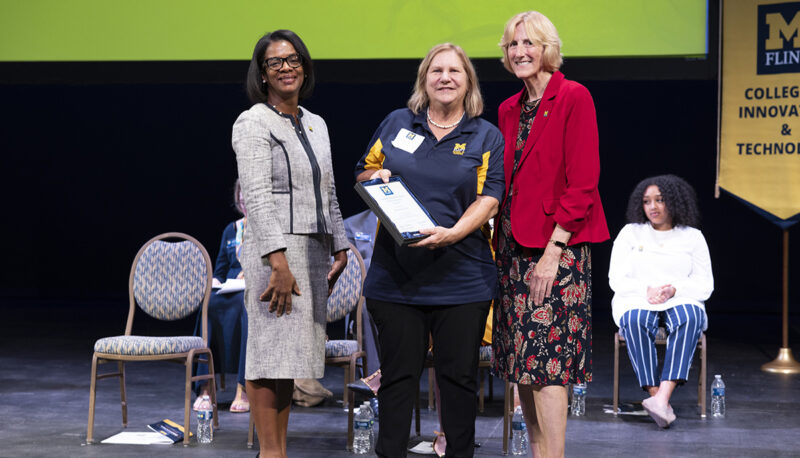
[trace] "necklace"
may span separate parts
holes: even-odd
[[[280,110],[276,105],[272,105],[273,109],[277,112],[282,115],[296,117],[297,115],[297,113],[294,114],[290,113],[286,113]],[[298,112],[299,114],[299,109]]]
[[[441,129],[450,129],[458,125],[463,118],[463,113],[462,115],[455,123],[447,125],[438,124],[430,117],[429,107],[426,111],[428,121],[433,125]]]
[[[541,97],[531,102],[527,102],[527,100],[523,105],[523,109],[526,113],[530,113],[537,109],[539,104],[541,100]]]

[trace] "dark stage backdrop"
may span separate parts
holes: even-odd
[[[232,209],[232,185],[236,175],[235,160],[230,144],[231,125],[239,113],[249,107],[240,83],[52,83],[26,84],[19,81],[0,85],[0,142],[4,212],[1,237],[5,244],[0,299],[117,300],[126,298],[130,263],[141,244],[154,235],[166,231],[184,231],[197,237],[215,259],[223,227],[237,216]],[[582,80],[594,96],[599,122],[602,170],[600,190],[613,236],[621,229],[628,195],[635,183],[645,176],[672,172],[686,178],[698,191],[704,219],[702,228],[710,247],[717,289],[708,304],[710,311],[778,313],[780,300],[780,230],[729,196],[714,199],[717,86],[715,79],[703,77],[690,80]],[[331,135],[339,200],[345,217],[365,208],[353,191],[352,169],[378,124],[390,110],[405,105],[414,75],[413,70],[370,84],[369,67],[339,65],[336,83],[320,74],[316,93],[303,105],[325,118]],[[594,304],[597,309],[608,309],[611,294],[606,281],[611,241],[594,247]],[[487,103],[485,118],[495,123],[498,103],[521,88],[521,84],[509,77],[491,79],[481,86]],[[796,313],[799,289],[796,283],[791,288],[792,310]],[[797,264],[800,241],[792,244],[791,256]],[[192,74],[186,81],[204,80],[202,75]],[[236,63],[242,75],[247,63]],[[569,62],[564,70],[570,78]]]

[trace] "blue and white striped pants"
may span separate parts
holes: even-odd
[[[620,331],[626,341],[627,351],[640,385],[644,388],[650,386],[658,386],[663,379],[681,383],[686,381],[698,340],[704,326],[704,314],[702,309],[692,304],[682,304],[660,312],[636,309],[625,312],[620,321]],[[660,381],[657,377],[657,358],[655,340],[660,314],[664,315],[668,336]]]

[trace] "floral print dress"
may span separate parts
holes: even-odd
[[[511,228],[511,200],[517,196],[509,194],[501,206],[496,263],[498,269],[500,294],[494,316],[493,373],[511,382],[538,385],[564,385],[591,381],[591,255],[589,243],[568,246],[563,252],[551,294],[540,307],[535,306],[530,296],[529,283],[536,264],[545,251],[540,248],[525,248],[515,241]],[[538,101],[525,103],[521,111],[512,176],[512,181],[516,171],[538,107]]]

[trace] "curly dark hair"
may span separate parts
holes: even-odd
[[[628,223],[647,223],[648,219],[643,208],[643,197],[647,188],[652,185],[657,186],[661,193],[668,213],[671,218],[673,227],[684,226],[699,228],[700,222],[700,214],[695,190],[688,182],[677,176],[669,174],[646,178],[637,184],[629,198],[626,216]]]

